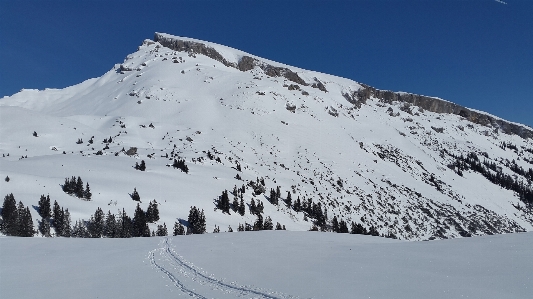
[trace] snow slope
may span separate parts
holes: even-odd
[[[139,192],[144,210],[150,200],[157,199],[162,219],[150,228],[165,222],[169,228],[178,218],[185,219],[192,205],[205,209],[208,233],[218,224],[222,230],[255,221],[255,215],[222,214],[213,203],[223,192],[264,177],[267,193],[254,196],[249,187],[243,197],[248,204],[252,198],[264,202],[264,215],[286,226],[288,230],[309,230],[313,221],[283,204],[273,205],[268,202],[268,190],[280,185],[283,199],[289,190],[293,198],[310,199],[322,205],[330,220],[335,216],[348,222],[360,223],[367,228],[374,226],[382,234],[392,233],[401,239],[418,240],[488,234],[532,230],[533,218],[516,193],[494,184],[478,173],[469,171],[460,176],[447,166],[455,160],[448,154],[463,155],[474,152],[497,164],[506,174],[515,175],[505,164],[513,160],[527,170],[533,163],[533,141],[473,123],[458,115],[431,112],[398,102],[386,103],[374,97],[355,105],[344,96],[361,90],[362,85],[350,80],[275,63],[220,45],[167,35],[160,35],[170,39],[201,43],[216,50],[230,63],[238,63],[245,55],[257,59],[258,64],[246,72],[194,51],[182,52],[163,47],[159,42],[147,40],[134,52],[104,75],[64,89],[26,90],[0,100],[0,177],[10,176],[11,182],[0,181],[0,194],[13,193],[17,201],[35,207],[41,194],[46,194],[70,211],[72,220],[89,219],[97,207],[115,213],[123,208],[131,216],[136,205],[129,196],[135,187]],[[60,185],[70,176],[80,176],[92,186],[93,200],[85,202],[63,193]],[[191,172],[186,174],[167,166],[176,157],[184,158]],[[289,69],[306,83],[300,84],[274,72],[271,68]],[[133,164],[146,160],[147,172],[133,170]],[[499,147],[502,142],[516,145],[516,151]],[[138,148],[136,155],[127,155],[121,149]],[[106,150],[103,140],[109,137],[113,139]],[[35,225],[38,219],[37,210],[31,209]],[[526,178],[517,176],[518,180],[531,187]],[[208,151],[221,161],[206,158]],[[242,173],[236,170],[237,161],[242,167]],[[238,173],[243,180],[234,179]]]
[[[408,242],[368,236],[310,232],[263,232],[226,233],[188,236],[126,239],[0,238],[2,274],[0,284],[3,298],[67,298],[178,298],[182,297],[203,298],[518,298],[530,298],[533,293],[530,284],[533,266],[530,256],[533,234],[526,233],[426,242]]]

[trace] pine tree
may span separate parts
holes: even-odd
[[[48,218],[51,216],[51,212],[50,199],[49,194],[46,198],[44,195],[41,195],[41,196],[38,203],[38,211],[39,215],[43,218]]]
[[[168,234],[167,228],[165,223],[162,225],[158,225],[156,233],[157,236],[167,236]]]
[[[225,191],[223,191],[221,196],[219,198],[217,204],[217,208],[221,210],[224,213],[230,214],[229,210],[230,208],[228,193],[226,189]]]
[[[38,224],[38,229],[42,236],[47,237],[51,237],[50,228],[50,218],[48,217],[46,218],[41,218],[41,219]]]
[[[118,237],[117,235],[117,231],[115,215],[108,211],[105,220],[104,232],[103,235],[108,238],[114,238]]]
[[[242,216],[244,216],[245,212],[245,207],[244,202],[242,197],[241,196],[240,201],[238,208],[238,213]]]
[[[84,196],[84,193],[83,182],[80,176],[79,175],[76,182],[75,193],[76,197],[81,198],[85,197]]]
[[[339,233],[347,233],[349,232],[348,229],[346,222],[342,219],[341,220],[339,224]]]
[[[291,194],[288,190],[287,195],[287,197],[285,201],[285,202],[287,206],[288,207],[290,208],[292,204],[292,201]]]
[[[277,222],[275,230],[282,230],[281,224],[278,222]]]
[[[229,224],[228,228],[228,232],[233,232],[233,230],[231,226]]]
[[[147,223],[146,218],[145,212],[141,209],[139,204],[138,203],[134,214],[133,223],[133,227],[132,236],[135,237],[148,237],[151,235],[150,234]]]
[[[336,216],[335,215],[332,221],[332,231],[338,233],[339,231],[339,224]]]
[[[71,220],[70,213],[68,209],[66,209],[63,214],[62,229],[62,236],[65,237],[71,237],[72,232],[71,227]]]
[[[131,196],[132,200],[136,201],[140,201],[140,196],[135,187],[134,190]]]
[[[298,197],[293,206],[293,210],[296,212],[299,212],[301,209],[301,204],[299,196]]]
[[[18,212],[16,202],[14,197],[12,193],[5,196],[2,208],[1,215],[3,220],[1,224],[1,229],[3,233],[9,236],[16,236],[17,234]]]
[[[139,166],[139,170],[141,171],[145,171],[146,169],[145,161],[143,160],[142,160],[140,165]]]
[[[127,215],[124,209],[123,209],[121,214],[120,212],[120,222],[118,223],[119,233],[120,238],[130,238],[132,237],[132,233],[133,227],[131,218]]]
[[[233,211],[234,212],[238,212],[239,208],[239,203],[235,192],[234,195],[235,193],[231,207]]]
[[[187,234],[202,234],[206,232],[206,227],[204,211],[203,210],[201,211],[194,206],[195,207],[191,207],[188,218],[188,222],[189,224],[187,230]]]
[[[154,198],[153,202],[151,201],[147,209],[146,215],[146,219],[148,223],[153,223],[159,220],[159,214],[158,205],[155,199]]]
[[[63,215],[61,209],[62,208],[58,205],[57,201],[54,201],[53,210],[53,221],[52,223],[55,230],[56,231],[56,235],[61,236],[61,230],[63,226],[62,227]]]
[[[252,197],[251,201],[249,209],[250,209],[250,214],[254,215],[255,213],[256,215],[256,208],[257,210],[254,199]]]
[[[86,187],[83,193],[83,198],[87,200],[88,201],[90,201],[92,197],[92,195],[89,184],[87,181]]]
[[[98,207],[93,216],[91,216],[91,220],[90,220],[88,229],[89,233],[92,238],[99,238],[103,237],[105,225],[105,216],[101,208]]]
[[[254,224],[253,230],[256,231],[263,230],[264,225],[263,224],[263,218],[261,214],[259,213],[257,213],[257,218]]]
[[[174,227],[173,235],[175,236],[180,235],[185,235],[185,230],[182,224],[178,222],[175,222]]]
[[[18,209],[18,213],[17,234],[15,235],[22,237],[33,237],[35,233],[31,214],[29,208],[24,206],[21,201],[20,203],[19,201]]]
[[[273,229],[273,225],[272,220],[269,215],[265,219],[263,226],[263,229],[266,230],[271,230]]]
[[[10,180],[9,176],[6,176],[5,181],[5,182],[9,182]]]

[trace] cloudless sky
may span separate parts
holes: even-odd
[[[230,1],[215,0],[183,1],[45,1],[14,1],[0,0],[0,97],[13,94],[24,88],[63,88],[103,74],[137,49],[144,39],[151,38],[156,31],[214,42],[242,50],[258,56],[302,68],[344,77],[382,89],[436,96],[464,106],[488,112],[505,119],[533,126],[533,0],[505,0],[506,4],[493,0],[342,0]]]

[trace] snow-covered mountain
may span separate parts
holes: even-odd
[[[186,219],[192,205],[204,210],[209,233],[217,226],[223,231],[256,221],[257,217],[249,212],[250,201],[263,204],[263,219],[269,218],[290,230],[331,229],[334,219],[385,235],[411,240],[436,239],[533,230],[533,216],[530,209],[533,200],[533,129],[437,98],[380,90],[346,79],[281,64],[213,43],[158,33],[153,40],[145,40],[138,49],[104,75],[64,89],[26,90],[0,100],[0,176],[11,179],[0,183],[2,195],[13,193],[16,201],[35,208],[42,194],[70,211],[72,220],[89,219],[98,207],[113,213],[123,209],[131,216],[137,204],[130,196],[135,188],[139,193],[143,210],[154,198],[159,205],[160,219],[149,228],[165,223],[169,228],[179,219]],[[71,176],[80,177],[91,185],[92,197],[89,202],[63,192],[62,185]],[[230,203],[241,195],[247,206],[244,216],[230,209],[228,214],[216,208],[224,189],[228,190]],[[185,173],[172,166],[174,160],[183,160],[189,171]],[[281,197],[276,201],[268,191],[279,187]],[[29,209],[35,224],[40,218],[36,208]],[[143,159],[146,165],[145,172],[134,169]]]

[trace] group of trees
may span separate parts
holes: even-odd
[[[32,217],[29,208],[24,206],[21,201],[17,204],[15,199],[12,193],[5,196],[1,211],[2,221],[0,224],[0,231],[6,235],[10,236],[31,237],[35,234]]]
[[[80,176],[79,175],[77,179],[73,175],[70,179],[65,177],[65,181],[62,187],[63,191],[69,195],[73,195],[77,197],[85,200],[90,201],[92,197],[92,194],[89,185],[89,183],[87,183],[85,188],[84,189],[83,182]]]
[[[482,175],[494,184],[501,186],[503,188],[514,191],[518,194],[520,200],[530,206],[533,206],[533,189],[530,185],[524,184],[524,180],[530,182],[533,178],[533,168],[526,171],[521,167],[517,165],[514,160],[511,162],[507,161],[506,166],[512,171],[518,175],[523,177],[523,179],[504,173],[501,167],[496,166],[495,162],[488,162],[485,158],[482,162],[475,152],[471,152],[465,157],[461,154],[460,156],[449,154],[456,160],[447,167],[456,170],[457,173],[462,176],[462,172],[466,170],[471,170],[479,173]]]
[[[177,159],[179,160],[174,159],[174,161],[172,165],[173,168],[177,168],[181,170],[183,172],[188,173],[189,171],[188,167],[185,163],[185,160],[183,159]]]
[[[142,159],[140,165],[137,161],[135,164],[134,169],[142,171],[145,171],[146,169],[145,161],[143,160]]]
[[[206,232],[206,220],[205,215],[203,210],[200,210],[194,206],[189,210],[188,221],[187,234],[202,234]]]

